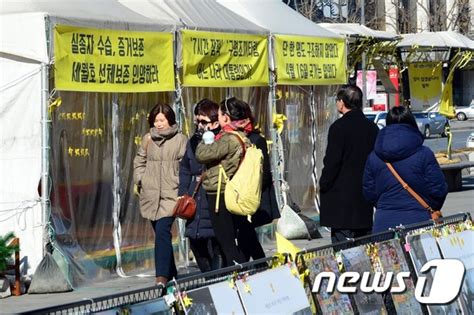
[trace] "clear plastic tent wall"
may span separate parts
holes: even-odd
[[[318,86],[298,85],[280,85],[277,80],[275,90],[276,97],[275,106],[275,113],[284,114],[287,118],[284,130],[281,136],[282,148],[274,148],[273,155],[279,150],[284,152],[283,167],[280,171],[284,181],[288,182],[289,190],[289,200],[293,202],[310,217],[318,213],[318,201],[317,182],[321,173],[327,140],[327,135],[330,124],[337,118],[334,97],[339,85],[322,85]],[[249,0],[217,0],[224,6],[257,24],[270,30],[273,35],[279,34],[323,38],[340,38],[339,35],[317,25],[289,7],[283,2],[276,0],[262,0],[257,3]],[[259,121],[267,126],[271,126],[267,119],[268,111],[256,110]],[[253,97],[258,99],[263,93],[240,91],[241,95],[251,101]]]
[[[43,254],[44,236],[50,234],[54,242],[54,256],[73,286],[121,275],[150,271],[153,267],[153,252],[154,238],[150,223],[141,217],[133,190],[132,177],[132,164],[141,136],[148,131],[146,117],[151,107],[158,102],[173,104],[173,92],[149,93],[105,93],[56,91],[54,84],[54,45],[52,35],[55,25],[60,24],[91,28],[163,32],[174,33],[177,22],[165,16],[158,23],[130,10],[117,2],[110,1],[8,1],[1,4],[2,42],[0,59],[2,67],[0,91],[2,100],[1,161],[2,180],[0,186],[1,203],[0,214],[0,235],[13,230],[20,238],[21,254],[25,262],[24,272],[33,273]],[[49,153],[50,197],[50,222],[41,212],[39,187],[41,172],[41,140],[42,64],[50,67],[50,72],[44,83],[50,94],[49,111],[50,126],[49,131],[51,148]],[[175,230],[175,244],[178,235]]]

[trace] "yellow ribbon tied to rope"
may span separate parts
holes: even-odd
[[[285,115],[281,114],[275,114],[274,116],[273,123],[275,127],[277,130],[278,134],[281,134],[283,130],[284,126],[284,121],[288,120],[287,119],[287,117]]]
[[[50,103],[48,107],[48,111],[49,115],[51,115],[53,111],[57,109],[57,108],[61,106],[62,102],[62,98],[60,97],[59,96],[56,100],[50,99]]]

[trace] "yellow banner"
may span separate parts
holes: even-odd
[[[409,83],[411,98],[410,102],[412,111],[425,111],[438,104],[439,104],[441,96],[441,64],[434,62],[419,62],[417,63],[412,63],[408,65]]]
[[[277,71],[277,78],[278,84],[295,85],[319,85],[342,84],[347,83],[346,70],[346,44],[344,39],[340,39],[320,38],[284,35],[275,35],[275,47]]]
[[[81,28],[72,26],[56,25],[54,33],[55,59],[55,82],[57,90],[101,92],[140,92],[173,91],[175,87],[174,65],[173,58],[173,37],[172,33],[142,32]]]
[[[183,86],[210,87],[235,87],[258,86],[268,85],[269,80],[268,69],[268,61],[267,40],[266,36],[242,34],[204,32],[189,30],[182,30],[183,68]]]

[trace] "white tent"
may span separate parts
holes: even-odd
[[[58,23],[87,27],[130,30],[174,31],[176,21],[161,14],[159,23],[133,12],[114,0],[93,1],[89,0],[35,1],[26,1],[3,1],[0,6],[1,22],[0,70],[1,74],[0,81],[0,141],[1,145],[0,156],[0,236],[12,230],[21,239],[21,257],[27,256],[28,266],[34,270],[43,256],[43,234],[48,222],[46,215],[42,210],[47,209],[46,198],[40,198],[38,191],[40,178],[44,188],[51,189],[47,183],[49,179],[48,109],[49,85],[48,67],[52,64],[53,56],[50,36],[53,26]]]
[[[356,23],[319,23],[318,25],[341,35],[344,35],[350,37],[359,37],[380,40],[395,40],[399,37],[395,34],[390,32],[384,31],[374,30],[364,25]]]
[[[257,2],[250,0],[218,0],[218,2],[242,16],[261,26],[266,28],[275,34],[285,34],[320,37],[331,37],[329,38],[339,37],[334,32],[324,29],[306,18],[279,0],[262,0]]]
[[[119,2],[136,12],[151,19],[156,19],[159,14],[165,13],[180,23],[183,28],[225,32],[248,33],[267,33],[267,30],[252,23],[246,19],[220,5],[216,0],[119,0]]]
[[[434,48],[459,48],[471,50],[474,50],[474,41],[463,35],[459,33],[452,31],[446,31],[442,32],[425,32],[410,34],[402,34],[403,39],[398,43],[397,47],[402,48],[409,48],[413,46],[421,47]]]

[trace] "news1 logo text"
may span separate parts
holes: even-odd
[[[424,264],[420,270],[418,279],[415,286],[415,297],[417,301],[423,304],[449,304],[459,295],[465,275],[465,267],[461,261],[454,259],[435,259]],[[316,275],[312,290],[313,293],[319,293],[323,279],[327,279],[326,293],[332,294],[336,288],[339,293],[355,293],[359,290],[364,293],[383,293],[389,291],[392,293],[402,293],[407,290],[404,278],[410,278],[410,272],[402,272],[395,274],[392,272],[386,272],[384,281],[382,282],[383,275],[382,272],[363,272],[362,275],[357,272],[348,271],[343,273],[337,278],[334,272],[326,271]],[[425,275],[430,272],[435,267],[435,271],[429,292],[424,295],[425,287],[427,283],[427,279]],[[394,276],[397,285],[393,285]],[[371,275],[373,275],[371,284],[370,281]]]

